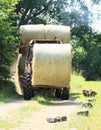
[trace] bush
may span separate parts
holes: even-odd
[[[8,80],[4,81],[2,81],[1,84],[0,88],[1,86],[0,90],[1,88],[0,93],[0,97],[13,97],[18,95],[16,91],[16,88],[14,83]]]
[[[101,34],[98,34],[92,31],[91,28],[87,27],[81,27],[81,28],[74,29],[73,34],[77,35],[76,36],[75,39],[72,39],[73,51],[73,61],[72,59],[73,66],[73,70],[77,71],[78,72],[82,72],[82,75],[88,80],[96,80],[100,78],[98,77],[101,77],[101,48],[100,42],[101,40]]]
[[[17,28],[15,27],[14,26],[16,15],[14,12],[14,4],[13,2],[15,1],[11,0],[8,2],[9,1],[4,1],[2,0],[0,3],[1,4],[0,7],[0,81],[9,78],[10,74],[10,66],[12,63],[12,57],[14,57],[16,51],[17,45]]]

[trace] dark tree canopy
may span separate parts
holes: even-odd
[[[92,11],[90,6],[92,6],[95,4],[97,4],[101,1],[99,0],[92,0],[90,1],[90,5],[88,3],[86,0],[20,0],[18,4],[16,6],[16,13],[17,13],[19,17],[18,18],[18,26],[22,25],[23,24],[36,24],[40,23],[49,24],[61,24],[68,25],[72,27],[75,27],[84,25],[89,26],[91,23],[93,19],[93,11]]]
[[[86,6],[86,2],[85,2],[81,0],[82,1],[72,0],[74,1],[70,1],[68,2],[67,0],[67,5],[66,10],[62,10],[61,13],[62,24],[68,25],[72,27],[74,27],[82,25],[88,25],[90,21],[90,18],[89,20],[91,13],[87,5]]]
[[[72,35],[75,35],[74,39],[72,39],[73,51],[73,69],[78,72],[81,72],[86,79],[89,80],[95,80],[100,78],[101,76],[101,59],[100,61],[101,57],[101,34],[97,34],[96,32],[93,32],[92,28],[88,26],[79,26],[81,27],[74,28],[72,31]]]
[[[59,13],[60,13],[61,8],[63,8],[63,6],[66,0],[60,0],[62,1],[54,0],[20,0],[20,1],[16,6],[16,11],[19,16],[18,22],[19,20],[19,25],[26,24],[32,24],[32,23],[34,24],[43,23],[45,24],[49,22],[52,23],[57,23],[57,21],[58,21],[60,17]]]

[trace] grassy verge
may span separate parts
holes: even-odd
[[[88,100],[88,98],[83,96],[82,94],[82,90],[85,89],[89,90],[91,89],[97,92],[98,93],[96,97],[94,98],[96,99],[93,103],[92,101],[93,106],[94,107],[90,109],[89,107],[88,111],[89,109],[89,116],[87,117],[81,115],[81,116],[76,115],[78,114],[73,114],[71,119],[70,122],[69,127],[73,128],[77,128],[77,130],[100,130],[101,128],[101,123],[100,125],[101,121],[101,81],[86,81],[80,76],[75,75],[73,76],[72,77],[72,84],[71,82],[72,88],[73,90],[71,91],[79,92],[80,94],[79,98],[77,99],[83,102],[87,102]],[[79,106],[79,110],[80,109],[83,107]]]
[[[41,109],[43,106],[36,101],[32,100],[30,101],[25,105],[24,105],[21,107],[8,112],[7,114],[3,116],[0,120],[0,128],[2,128],[6,130],[10,130],[8,129],[12,128],[16,127],[22,123],[23,123],[24,119],[30,116],[35,112]]]
[[[70,98],[81,102],[87,102],[88,99],[82,95],[82,90],[85,89],[92,89],[94,90],[98,93],[96,97],[96,101],[93,102],[93,108],[89,109],[89,115],[88,117],[84,116],[79,116],[75,113],[72,114],[70,119],[68,119],[68,124],[61,124],[61,126],[59,127],[56,126],[54,129],[55,130],[70,130],[71,128],[75,128],[75,130],[101,130],[101,124],[100,126],[101,118],[101,81],[85,81],[85,80],[82,76],[78,75],[72,75],[71,82],[71,89]],[[6,116],[5,114],[3,118],[0,118],[0,128],[2,128],[6,130],[8,130],[17,126],[23,122],[25,118],[29,117],[32,114],[36,111],[37,111],[41,109],[50,104],[55,99],[51,98],[53,97],[51,91],[47,90],[45,91],[43,93],[43,91],[39,94],[37,93],[38,96],[37,96],[30,101],[28,101],[28,103],[22,107],[19,108],[19,109],[12,111],[10,111]],[[13,89],[12,92],[9,88],[3,91],[5,92],[1,94],[0,97],[1,102],[9,102],[15,99],[16,98],[14,98],[16,94],[14,94],[15,90],[14,91],[12,95],[12,93]],[[82,109],[81,105],[78,106],[78,110]]]
[[[61,124],[61,127],[55,127],[54,130],[73,130],[71,129],[78,130],[101,130],[101,81],[85,81],[85,80],[82,76],[78,75],[72,75],[71,82],[71,98],[73,98],[77,100],[78,101],[83,102],[87,102],[88,100],[88,98],[83,96],[82,94],[82,90],[85,89],[89,90],[91,89],[97,92],[98,93],[96,97],[94,98],[96,99],[93,103],[92,101],[93,107],[94,108],[88,108],[89,112],[89,116],[88,117],[81,115],[77,115],[77,113],[74,113],[70,116],[72,117],[68,120],[68,124],[67,125]],[[80,104],[78,107],[78,110],[81,110],[82,108],[82,107]]]
[[[25,121],[23,120],[29,117],[33,114],[34,114],[34,112],[41,110],[39,109],[44,109],[45,107],[45,110],[47,106],[51,104],[54,99],[53,98],[51,95],[52,92],[47,90],[46,90],[45,89],[43,94],[43,90],[41,94],[37,93],[37,96],[31,100],[30,101],[26,101],[26,102],[27,103],[22,106],[16,109],[10,111],[2,117],[0,119],[0,129],[11,130],[9,129],[14,128],[18,126]],[[5,103],[8,102],[15,100],[13,99],[18,99],[18,96],[17,98],[15,93],[15,96],[13,95],[14,93],[12,95],[9,99],[7,94],[5,98],[5,92],[8,90],[6,89],[1,95],[2,98],[1,99],[2,104],[4,101]],[[48,93],[50,96],[47,95],[47,91],[48,91]],[[10,92],[11,94],[11,91]]]
[[[8,80],[9,81],[3,81],[1,85],[0,86],[0,104],[11,102],[20,97],[16,92],[16,88],[13,82],[12,82]]]

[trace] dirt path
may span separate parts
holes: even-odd
[[[57,124],[59,128],[61,125],[62,124],[68,124],[68,121],[71,113],[77,110],[75,109],[76,107],[72,105],[68,105],[68,102],[58,101],[56,102],[55,102],[53,106],[51,106],[48,108],[40,111],[32,115],[29,119],[25,120],[25,122],[19,127],[15,129],[12,130],[50,130],[54,129],[54,128]],[[57,117],[60,116],[67,116],[68,120],[67,118],[67,121],[54,123],[48,123],[46,119],[48,118],[52,118]]]
[[[12,102],[3,104],[0,105],[0,117],[4,117],[2,116],[6,114],[11,110],[17,109],[25,104],[29,103],[28,102],[22,99],[18,99],[20,100],[16,100]]]
[[[24,123],[17,127],[18,128],[10,129],[11,130],[53,130],[55,126],[56,126],[60,127],[62,123],[63,124],[67,124],[66,125],[68,124],[68,120],[70,119],[70,114],[77,111],[77,105],[80,103],[70,100],[66,101],[56,101],[50,106],[40,110],[41,111],[36,112],[30,117],[24,120]],[[6,105],[1,105],[0,108],[0,117],[7,113],[9,111],[15,109],[17,109],[22,106],[28,103],[28,102],[23,100],[23,99],[19,100],[18,100],[11,103],[7,103]],[[48,123],[46,119],[48,118],[52,118],[57,117],[60,116],[67,116],[67,121],[54,123]]]
[[[69,101],[55,101],[51,106],[44,108],[46,109],[41,109],[40,111],[33,113],[33,115],[28,118],[24,120],[23,124],[22,124],[16,128],[12,129],[9,130],[53,130],[56,125],[59,127],[60,126],[62,125],[60,124],[68,124],[68,120],[70,119],[70,114],[71,114],[77,110],[77,108],[78,102],[76,102],[72,100],[67,100]],[[0,117],[4,117],[2,116],[8,113],[8,112],[12,110],[17,109],[28,103],[29,102],[22,100],[24,99],[22,99],[9,103],[4,104],[6,105],[0,105]],[[18,60],[16,64],[16,61],[12,67],[12,71],[15,71],[13,72],[12,81],[16,83],[17,89],[17,91],[20,95],[21,93],[21,89],[19,89],[19,85],[18,80],[15,79],[19,79],[17,77],[17,72],[18,74],[17,70]],[[48,118],[52,118],[57,117],[60,116],[67,116],[67,121],[54,123],[48,123],[46,119]]]

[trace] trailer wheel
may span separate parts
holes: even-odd
[[[57,98],[61,98],[61,88],[58,89],[58,87],[55,92],[55,97]]]
[[[26,100],[30,100],[32,96],[33,92],[33,89],[31,83],[31,74],[29,73],[24,73],[22,79],[22,85],[24,98]]]
[[[64,100],[68,100],[69,98],[69,88],[63,88],[61,91],[61,99]]]

